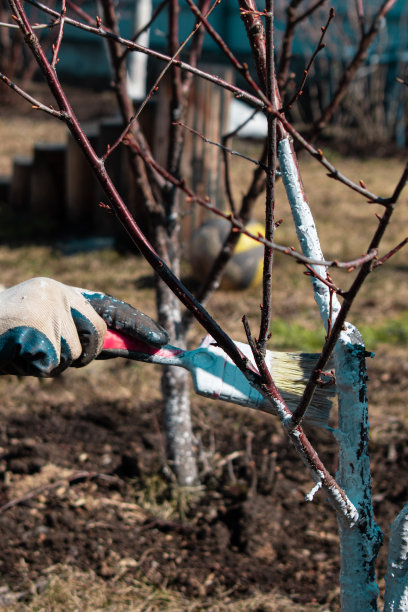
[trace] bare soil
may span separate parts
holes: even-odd
[[[20,406],[2,415],[0,438],[3,476],[0,489],[1,579],[5,601],[16,591],[24,601],[34,590],[43,588],[53,566],[63,564],[95,573],[115,589],[115,581],[145,580],[156,587],[175,590],[190,599],[200,598],[203,603],[215,597],[234,601],[275,590],[290,597],[293,604],[319,603],[331,611],[338,609],[338,543],[335,516],[321,494],[312,505],[303,500],[311,485],[309,477],[271,418],[239,409],[227,410],[217,403],[194,401],[195,432],[201,456],[202,488],[198,491],[172,491],[163,474],[163,438],[160,405],[126,393],[104,401],[91,391],[84,392],[82,376],[67,374],[41,385],[38,381],[23,382]],[[405,428],[398,421],[389,420],[387,437],[371,444],[376,517],[384,530],[405,502],[408,459]],[[124,364],[93,364],[93,382],[102,377],[112,382],[132,367],[137,371],[150,366],[128,366]],[[333,470],[336,460],[336,445],[328,432],[313,432],[319,451]],[[385,571],[385,557],[380,558],[379,575]]]

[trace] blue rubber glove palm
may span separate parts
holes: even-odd
[[[164,345],[168,340],[166,331],[147,316],[126,303],[105,294],[71,287],[48,278],[33,278],[0,293],[0,373],[49,377],[55,376],[70,366],[77,367],[84,366],[97,357],[102,348],[107,327],[156,346]]]

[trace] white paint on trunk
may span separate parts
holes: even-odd
[[[169,464],[175,475],[179,485],[188,487],[196,485],[198,481],[198,474],[195,453],[195,442],[192,427],[190,405],[190,393],[189,376],[186,370],[172,366],[164,366],[162,373],[163,411],[166,435],[167,455]],[[185,349],[185,340],[183,332],[180,328],[181,316],[180,302],[167,286],[160,282],[157,291],[157,299],[159,322],[168,330],[171,341],[175,343],[181,348]]]
[[[384,612],[408,612],[408,502],[396,518],[391,527],[388,556],[388,564],[386,576],[386,587],[384,601]]]
[[[339,465],[337,480],[356,509],[355,515],[351,516],[351,526],[338,512],[341,554],[341,574],[340,578],[342,611],[377,611],[378,589],[375,574],[375,561],[382,542],[382,533],[374,521],[371,498],[371,478],[367,445],[368,441],[368,408],[366,392],[365,346],[357,329],[347,323],[337,343],[334,354],[336,375],[336,385],[339,402],[339,423],[335,434],[339,444]],[[313,217],[306,199],[293,148],[287,137],[279,142],[278,151],[283,181],[291,208],[302,250],[307,257],[320,260],[324,259]],[[315,299],[326,330],[330,311],[330,292],[327,286],[316,278],[312,278]],[[332,321],[336,318],[341,306],[335,294],[332,298]],[[312,266],[323,279],[327,273],[323,266]],[[338,498],[338,502],[342,508],[343,500]]]
[[[312,502],[316,493],[321,489],[322,485],[322,480],[319,480],[311,490],[305,497],[305,501],[310,502]]]
[[[288,137],[279,142],[278,150],[280,166],[283,181],[291,209],[296,228],[297,235],[304,255],[317,260],[324,260],[314,220],[306,198],[298,167],[296,163],[292,146]],[[328,287],[316,278],[312,278],[314,294],[322,319],[326,328],[330,310],[330,295]],[[332,297],[333,320],[340,309],[340,305],[337,296]],[[326,273],[326,267],[314,265],[313,269],[325,279]]]

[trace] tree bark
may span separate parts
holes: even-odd
[[[386,587],[384,599],[384,612],[403,612],[408,610],[408,503],[407,503],[392,524],[391,529],[389,545],[388,562],[387,572],[385,577],[386,583]]]
[[[164,366],[162,376],[163,411],[166,434],[167,454],[168,463],[175,475],[177,482],[180,486],[195,486],[198,482],[198,478],[191,419],[190,404],[190,393],[189,376],[186,370],[172,366]],[[185,349],[185,334],[180,324],[181,320],[180,302],[166,285],[162,281],[158,281],[157,288],[157,305],[159,322],[169,331],[170,343]]]
[[[346,323],[335,348],[336,385],[339,403],[339,418],[338,427],[334,432],[339,445],[339,464],[337,480],[357,509],[359,518],[357,523],[351,527],[338,514],[341,558],[340,586],[341,590],[341,609],[348,612],[377,611],[378,588],[375,573],[375,564],[382,541],[382,533],[374,520],[371,496],[371,480],[368,450],[368,407],[366,391],[366,380],[365,349],[361,336],[354,326]],[[279,142],[279,156],[283,180],[303,253],[318,260],[323,258],[317,231],[304,191],[293,148],[287,138]],[[316,277],[312,277],[315,299],[327,332],[339,313],[340,305],[336,295],[330,295],[329,288]],[[327,271],[318,266],[313,266],[323,279]]]

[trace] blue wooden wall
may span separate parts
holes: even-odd
[[[58,70],[60,74],[73,80],[78,81],[98,83],[102,86],[109,83],[110,73],[103,40],[89,34],[76,28],[66,26]],[[403,63],[408,60],[408,3],[403,0],[397,0],[382,27],[377,41],[370,51],[367,62]],[[337,14],[336,21],[331,27],[330,36],[330,43],[324,52],[329,59],[342,60],[346,61],[354,54],[357,39],[354,11],[355,1],[345,2],[333,0],[330,5],[334,6]],[[232,50],[242,59],[249,58],[249,48],[244,28],[237,9],[237,0],[222,0],[221,4],[214,10],[210,20]],[[297,58],[308,58],[314,49],[320,33],[319,29],[327,17],[329,3],[326,8],[321,10],[315,20],[314,26],[301,29],[294,46],[294,53]],[[151,47],[165,52],[167,43],[166,34],[167,29],[166,14],[159,16],[150,33]],[[124,37],[131,37],[134,0],[118,0],[121,31]],[[222,53],[210,37],[206,36],[204,44],[204,61],[224,62]],[[194,21],[187,4],[181,2],[180,35],[181,40],[188,35]],[[284,9],[287,4],[286,0],[276,0],[276,31],[277,39],[281,35],[284,25]],[[81,5],[88,14],[96,15],[95,2],[85,0]],[[374,0],[365,3],[373,9],[380,3]],[[153,0],[154,7],[159,4],[159,0]]]

